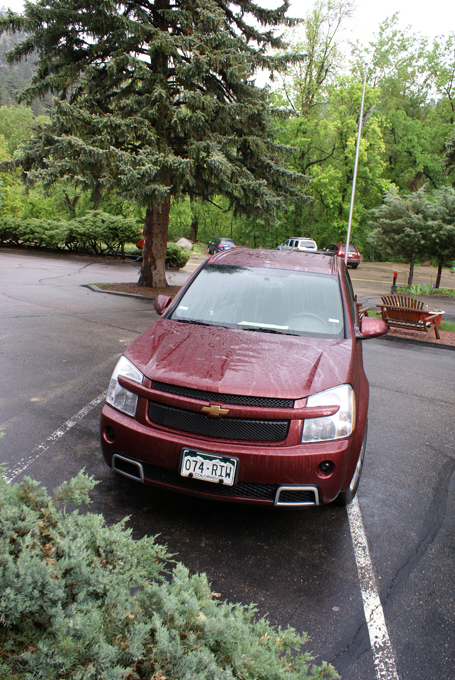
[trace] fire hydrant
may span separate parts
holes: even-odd
[[[391,293],[394,294],[397,292],[396,285],[398,274],[395,270],[393,273],[393,283],[391,289]]]

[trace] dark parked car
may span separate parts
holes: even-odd
[[[360,253],[356,247],[352,245],[349,245],[348,252],[347,265],[353,268],[357,268],[361,261]],[[336,253],[340,258],[345,259],[346,248],[346,244],[338,243],[331,243],[326,250]]]
[[[101,444],[106,463],[123,475],[150,484],[206,498],[282,506],[308,506],[332,502],[349,503],[355,495],[365,454],[369,388],[362,361],[362,340],[387,333],[387,325],[379,318],[359,318],[349,277],[343,261],[333,255],[236,248],[208,258],[174,299],[161,295],[156,298],[155,307],[161,317],[134,341],[118,362],[111,379],[101,419]]]
[[[211,254],[232,248],[237,247],[233,239],[227,238],[217,238],[208,244],[208,253]]]

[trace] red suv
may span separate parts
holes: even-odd
[[[119,360],[113,372],[101,418],[101,444],[106,463],[121,474],[141,482],[207,498],[281,506],[312,506],[331,502],[350,503],[356,492],[365,453],[369,388],[362,361],[362,340],[387,333],[386,323],[378,318],[358,318],[351,282],[343,261],[329,254],[239,248],[227,250],[206,260],[174,299],[161,295],[155,299],[155,308],[161,317],[138,337]]]
[[[357,268],[361,261],[361,257],[359,252],[357,248],[353,245],[349,245],[348,252],[347,265],[353,268]],[[346,248],[346,244],[337,243],[333,243],[328,246],[329,247],[325,250],[335,252],[340,258],[345,259]]]

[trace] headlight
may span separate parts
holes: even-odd
[[[307,407],[339,405],[339,410],[332,416],[316,418],[310,418],[305,420],[302,434],[302,442],[325,441],[347,437],[352,432],[355,412],[354,391],[350,385],[346,384],[309,396],[307,400]]]
[[[138,398],[138,395],[134,394],[128,390],[120,386],[117,379],[119,375],[142,384],[143,374],[123,355],[119,360],[113,372],[107,392],[106,402],[126,414],[135,418]]]

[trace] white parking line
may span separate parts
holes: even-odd
[[[399,680],[395,660],[386,625],[383,611],[379,596],[377,584],[368,546],[364,525],[357,497],[355,497],[351,504],[347,507],[347,511],[353,545],[365,615],[372,651],[377,680]],[[106,398],[106,391],[99,395],[67,421],[44,441],[33,449],[31,455],[20,460],[13,469],[7,471],[4,475],[5,480],[10,483],[42,455],[48,448],[88,414],[96,406]]]
[[[32,451],[31,455],[18,461],[14,468],[7,470],[3,478],[9,483],[13,481],[17,476],[23,472],[45,452],[53,443],[59,439],[90,412],[96,406],[104,400],[106,396],[106,391],[99,395],[68,420],[45,440],[44,442],[36,446]]]
[[[382,606],[380,601],[376,578],[371,559],[360,507],[356,496],[351,504],[347,507],[350,529],[354,550],[365,616],[372,650],[377,680],[399,680],[393,651],[388,633]]]

